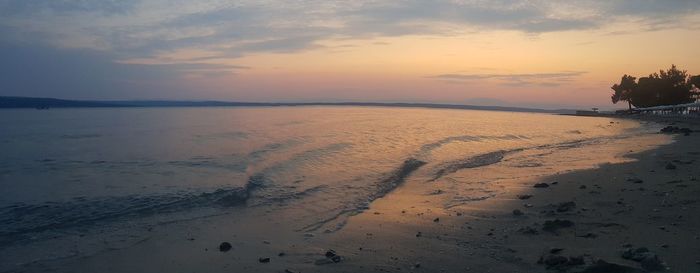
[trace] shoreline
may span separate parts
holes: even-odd
[[[700,214],[700,183],[697,179],[700,170],[692,168],[700,158],[700,151],[693,144],[699,142],[697,133],[688,136],[674,135],[675,141],[650,150],[626,155],[636,161],[601,165],[597,168],[580,170],[535,179],[512,182],[521,185],[525,189],[518,194],[476,202],[455,210],[449,210],[426,217],[419,212],[421,224],[413,226],[419,237],[397,236],[387,239],[393,246],[380,251],[411,257],[400,261],[395,268],[363,267],[358,269],[377,272],[408,270],[412,272],[589,272],[692,272],[700,270],[700,220],[695,216]],[[361,239],[362,233],[371,234],[374,240],[387,221],[374,219],[365,213],[361,232],[335,241],[339,247],[343,242]],[[690,120],[636,118],[641,122],[672,122],[678,126],[698,129],[697,123]],[[390,204],[378,204],[378,211],[393,209]],[[381,250],[381,244],[372,244],[370,239],[363,242]],[[411,250],[426,249],[421,253],[415,253]],[[345,271],[353,272],[350,265]],[[544,183],[548,186],[533,187]]]
[[[691,179],[700,175],[693,167],[700,156],[700,150],[694,150],[698,135],[677,135],[675,142],[629,156],[639,161],[606,164],[594,169],[585,169],[548,176],[501,180],[492,187],[501,187],[502,192],[492,198],[443,208],[440,194],[426,195],[407,184],[374,201],[367,210],[350,218],[339,232],[312,234],[282,231],[275,226],[293,220],[294,215],[276,215],[272,207],[263,215],[239,213],[156,227],[148,239],[124,248],[111,250],[93,256],[57,261],[48,261],[32,264],[25,268],[26,273],[52,269],[57,272],[232,272],[414,272],[545,272],[550,265],[537,263],[542,257],[546,263],[552,250],[561,249],[550,255],[566,259],[565,263],[551,268],[569,272],[610,272],[593,270],[598,258],[625,268],[631,272],[642,272],[640,262],[622,258],[621,253],[628,247],[647,247],[673,272],[690,272],[700,268],[696,261],[673,257],[687,257],[700,252],[700,248],[695,246],[700,222],[692,217],[700,212],[698,206],[700,183]],[[543,229],[545,221],[572,221],[573,227],[555,227],[552,232]],[[232,242],[233,248],[230,252],[219,252],[218,244],[223,240]],[[665,170],[665,164],[678,160],[675,170]],[[330,250],[337,255],[339,262],[323,255]],[[548,188],[532,188],[536,183],[548,183]],[[696,124],[690,124],[694,130],[700,129]],[[514,210],[519,210],[523,215],[514,215]],[[639,122],[659,122],[653,119]],[[675,212],[679,206],[686,209]],[[561,205],[573,201],[574,205]]]

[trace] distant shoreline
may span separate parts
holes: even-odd
[[[573,114],[577,111],[569,109],[557,109],[551,110],[534,108],[518,107],[496,106],[485,106],[454,104],[420,103],[391,103],[369,102],[291,102],[287,103],[283,102],[241,102],[219,101],[184,101],[162,100],[138,100],[112,101],[90,100],[69,100],[50,98],[16,97],[0,96],[0,109],[22,109],[33,108],[38,109],[63,108],[123,108],[146,107],[286,107],[309,106],[354,106],[387,107],[422,108],[497,111],[559,114]]]

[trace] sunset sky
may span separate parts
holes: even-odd
[[[578,1],[331,1],[272,1],[60,0],[0,0],[0,95],[52,97],[72,99],[178,99],[250,101],[343,101],[422,102],[539,107],[615,107],[610,102],[611,87],[624,73],[642,76],[674,64],[694,74],[700,74],[700,0]]]

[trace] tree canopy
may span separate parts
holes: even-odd
[[[611,87],[614,92],[611,99],[614,104],[621,101],[627,101],[630,109],[632,106],[639,107],[649,107],[663,105],[670,105],[694,102],[698,99],[698,87],[700,87],[700,75],[690,76],[687,71],[678,69],[674,64],[667,70],[661,70],[646,77],[642,77],[638,79],[629,75],[623,75],[619,84],[615,84]]]

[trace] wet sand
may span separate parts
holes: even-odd
[[[700,194],[700,170],[697,166],[700,158],[700,134],[681,135],[674,135],[676,142],[649,151],[628,155],[638,161],[604,165],[597,169],[577,171],[543,178],[500,182],[521,187],[514,187],[495,198],[445,210],[419,204],[407,208],[398,198],[399,193],[374,203],[372,212],[353,218],[346,233],[338,234],[333,246],[347,252],[349,262],[331,265],[346,271],[399,272],[542,272],[547,270],[570,272],[633,272],[656,271],[679,272],[700,272]],[[697,125],[675,122],[676,126],[697,129]],[[342,247],[348,242],[355,242],[349,247]],[[351,261],[363,261],[357,265]]]
[[[639,272],[654,271],[677,272],[700,272],[700,176],[700,145],[700,134],[693,133],[687,136],[680,134],[673,135],[675,142],[652,150],[626,155],[637,161],[603,165],[595,169],[577,171],[541,178],[499,182],[518,186],[513,187],[494,198],[444,210],[422,204],[406,207],[397,194],[376,202],[372,211],[352,219],[347,232],[337,235],[332,246],[347,252],[349,262],[330,265],[346,271],[397,272],[544,272],[548,270],[563,272]],[[690,123],[666,119],[654,119],[658,122],[699,130],[697,122]],[[343,247],[348,242],[354,242],[351,246]]]
[[[675,142],[645,152],[635,152],[638,147],[624,147],[634,161],[602,165],[598,168],[569,172],[543,177],[538,176],[516,179],[501,179],[489,186],[500,190],[491,198],[446,207],[442,193],[426,194],[423,188],[412,187],[411,181],[372,203],[369,209],[351,218],[340,231],[324,233],[283,232],[276,225],[295,221],[293,211],[280,212],[270,208],[264,215],[246,215],[246,211],[223,217],[213,217],[153,227],[149,238],[128,247],[113,249],[90,257],[43,262],[26,266],[26,272],[36,272],[48,269],[58,272],[501,272],[642,272],[652,270],[665,270],[669,272],[700,272],[700,183],[697,179],[700,175],[700,132],[688,135],[674,134]],[[225,241],[233,245],[230,251],[219,251],[219,244]],[[700,130],[698,124],[684,124],[676,121],[676,126]],[[428,184],[440,189],[439,179]],[[488,168],[468,172],[489,172]]]

